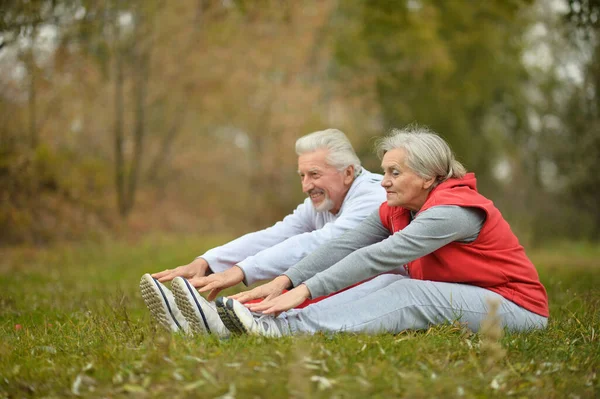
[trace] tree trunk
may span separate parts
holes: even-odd
[[[37,30],[35,26],[32,26],[31,42],[27,56],[28,70],[29,74],[28,91],[29,119],[29,135],[30,147],[33,151],[38,147],[39,141],[37,126],[36,92],[36,68],[34,54],[34,50],[35,38]]]
[[[150,51],[148,46],[146,49],[144,45],[140,44],[138,48],[138,53],[136,60],[138,75],[135,84],[135,113],[134,146],[133,155],[129,177],[126,207],[126,215],[130,212],[134,205],[139,175],[139,171],[143,154],[143,148],[145,132],[145,107],[149,70]],[[136,35],[138,38],[142,35]]]
[[[124,87],[123,54],[119,42],[120,30],[116,21],[115,24],[115,50],[114,54],[115,60],[114,64],[115,70],[115,95],[114,102],[115,108],[114,131],[115,167],[115,183],[117,195],[117,205],[119,213],[123,218],[127,216],[127,211],[125,187],[125,167],[123,146],[124,138]]]
[[[177,109],[174,114],[173,122],[171,126],[163,137],[159,149],[151,163],[146,175],[148,182],[164,186],[163,182],[164,174],[162,176],[160,171],[164,169],[170,154],[174,142],[177,137],[184,119],[185,111],[185,106],[181,105]]]

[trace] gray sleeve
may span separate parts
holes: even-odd
[[[381,241],[390,236],[390,233],[381,223],[379,215],[379,209],[367,217],[357,227],[330,241],[320,247],[288,270],[284,273],[291,281],[294,287],[306,280],[312,277],[317,273],[326,269],[358,249]]]
[[[435,206],[419,214],[407,227],[384,240],[359,249],[345,257],[330,267],[317,274],[305,282],[313,298],[329,294],[340,290],[350,285],[399,267],[411,261],[426,255],[451,242],[470,242],[476,239],[485,221],[485,213],[479,209],[454,206]],[[321,250],[326,254],[329,248],[326,244]]]

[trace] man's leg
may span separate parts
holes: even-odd
[[[319,331],[335,332],[340,331],[371,333],[387,332],[396,333],[408,329],[425,329],[432,325],[458,320],[476,332],[479,328],[481,321],[485,319],[489,311],[488,299],[497,300],[500,304],[497,314],[502,324],[512,330],[522,330],[546,327],[547,319],[524,309],[493,292],[479,287],[468,285],[417,280],[404,278],[344,303],[342,296],[351,295],[353,289],[301,310],[293,310],[279,316],[284,324],[288,324],[292,333],[313,333]],[[335,299],[340,302],[329,302]]]
[[[187,321],[177,306],[172,292],[165,286],[149,274],[144,274],[140,281],[140,289],[141,295],[152,316],[165,328],[170,331],[177,332],[182,331],[189,334],[190,329]]]

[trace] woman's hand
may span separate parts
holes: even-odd
[[[276,278],[270,282],[257,287],[251,290],[243,292],[231,296],[229,297],[243,303],[247,302],[251,300],[264,298],[267,301],[273,299],[282,294],[283,291],[291,286],[291,282],[287,276],[283,275]]]
[[[260,303],[248,305],[248,309],[252,311],[261,312],[264,314],[271,314],[275,315],[293,308],[299,305],[311,296],[310,292],[304,283],[299,285],[299,286],[285,293],[270,300],[266,300]]]

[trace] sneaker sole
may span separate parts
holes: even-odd
[[[181,326],[174,316],[165,294],[160,285],[155,279],[148,275],[144,275],[140,281],[140,289],[143,300],[154,318],[159,321],[159,323],[169,331],[183,331]]]
[[[241,322],[237,316],[233,308],[233,300],[224,297],[220,297],[215,301],[216,305],[219,316],[229,331],[234,334],[248,334],[249,332]]]
[[[172,281],[171,287],[177,305],[194,332],[204,334],[211,332],[204,313],[192,290],[195,290],[187,280],[183,278],[177,278]]]

